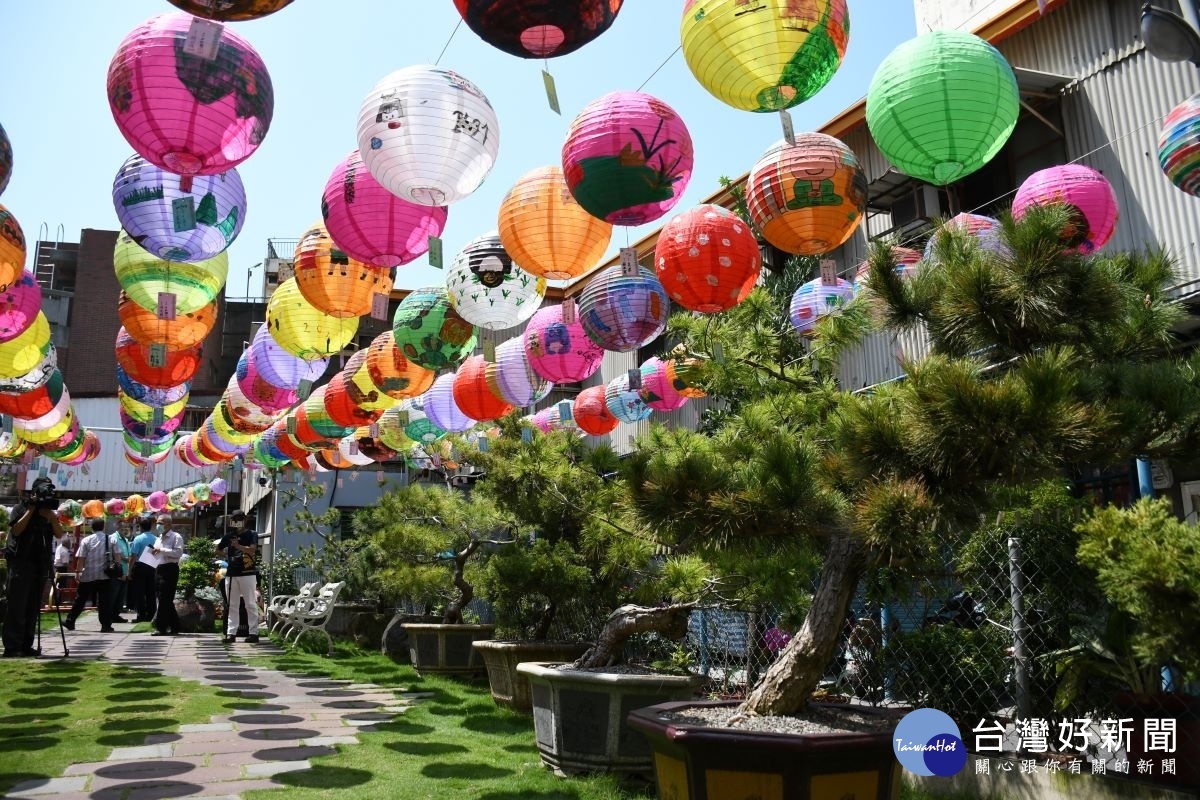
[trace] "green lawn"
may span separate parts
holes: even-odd
[[[253,663],[267,665],[288,672],[299,672],[428,692],[436,696],[419,703],[394,722],[378,726],[378,731],[361,733],[359,745],[340,746],[338,754],[314,759],[312,771],[279,774],[275,779],[294,788],[281,792],[251,792],[254,800],[326,798],[338,793],[359,799],[476,798],[480,800],[603,800],[644,796],[634,787],[621,788],[613,778],[605,776],[567,779],[556,777],[542,766],[536,748],[531,717],[497,709],[485,685],[471,685],[446,679],[421,678],[407,665],[400,665],[377,653],[368,653],[339,643],[333,658],[302,652],[253,659]]]

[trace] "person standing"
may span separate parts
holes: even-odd
[[[157,537],[153,530],[155,522],[151,516],[138,519],[139,532],[132,541],[130,551],[133,565],[129,593],[129,603],[136,611],[135,622],[153,622],[157,606],[156,599],[156,571],[154,567],[139,560],[144,550],[153,545]]]
[[[122,554],[118,562],[121,569],[120,575],[112,579],[112,584],[110,594],[110,618],[115,623],[125,623],[129,621],[120,616],[125,607],[128,586],[130,579],[131,555],[131,544],[126,535],[126,529],[121,527],[110,535],[110,540],[116,551]]]
[[[184,544],[182,536],[172,528],[172,517],[168,514],[160,514],[155,529],[157,537],[150,550],[161,559],[156,571],[157,613],[154,620],[156,630],[151,632],[152,636],[179,634],[180,622],[175,606],[175,597],[179,575],[179,563],[182,557]]]
[[[227,644],[235,642],[240,618],[239,606],[244,603],[247,621],[246,643],[255,643],[259,641],[258,633],[259,619],[256,597],[257,573],[255,558],[257,550],[257,532],[245,526],[246,514],[240,510],[232,513],[228,528],[217,548],[226,550],[227,574],[226,636],[224,640]]]
[[[117,565],[121,556],[105,531],[105,520],[96,518],[91,524],[92,533],[82,539],[76,552],[78,583],[76,598],[62,625],[68,630],[74,630],[76,621],[89,601],[94,603],[98,613],[102,633],[113,633],[110,594],[112,590],[108,569],[108,564]]]
[[[52,605],[58,606],[62,604],[62,592],[68,579],[67,576],[70,572],[74,539],[72,533],[68,532],[56,540],[54,559],[54,587],[51,600]]]
[[[3,657],[40,656],[34,645],[42,589],[52,562],[51,541],[64,534],[55,509],[47,506],[40,506],[36,500],[25,498],[13,510],[10,519],[15,520],[12,524],[5,545],[8,572],[6,592],[7,602],[3,631]],[[40,493],[53,493],[55,486],[49,478],[39,477],[33,484],[31,495],[35,497]]]

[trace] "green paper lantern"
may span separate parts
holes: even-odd
[[[393,319],[393,333],[396,346],[408,361],[430,370],[439,370],[456,366],[474,350],[477,340],[475,329],[455,311],[444,288],[432,287],[414,290],[398,306]]]
[[[944,185],[977,171],[995,156],[1013,132],[1019,113],[1019,91],[1013,71],[1002,54],[979,36],[957,31],[934,31],[914,38],[894,49],[876,70],[868,92],[866,110],[867,124],[877,145],[890,162],[906,174],[935,185]]]

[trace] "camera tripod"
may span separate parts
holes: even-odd
[[[54,588],[54,607],[56,612],[59,625],[60,635],[64,651],[63,658],[69,657],[69,650],[67,646],[61,611],[60,594],[61,590],[56,581]],[[42,616],[40,608],[37,615],[36,632],[37,643],[36,648],[40,656],[41,652]],[[40,588],[45,586],[46,577],[43,576],[38,584]]]

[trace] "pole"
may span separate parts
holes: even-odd
[[[278,538],[279,520],[277,483],[278,485],[278,471],[272,470],[271,491],[272,496],[271,503],[271,539],[268,586],[268,596],[266,604],[269,609],[274,598],[275,574],[275,563],[276,545]]]
[[[1022,719],[1028,719],[1032,712],[1031,694],[1028,669],[1028,659],[1027,628],[1024,610],[1024,578],[1021,568],[1021,554],[1019,537],[1011,536],[1008,540],[1011,604],[1012,610],[1013,655],[1018,716]]]
[[[1150,498],[1155,498],[1155,490],[1153,484],[1153,476],[1150,462],[1148,458],[1141,457],[1137,459],[1136,464],[1138,483],[1139,497]]]
[[[1180,8],[1183,17],[1193,29],[1200,33],[1200,9],[1196,0],[1180,0]]]

